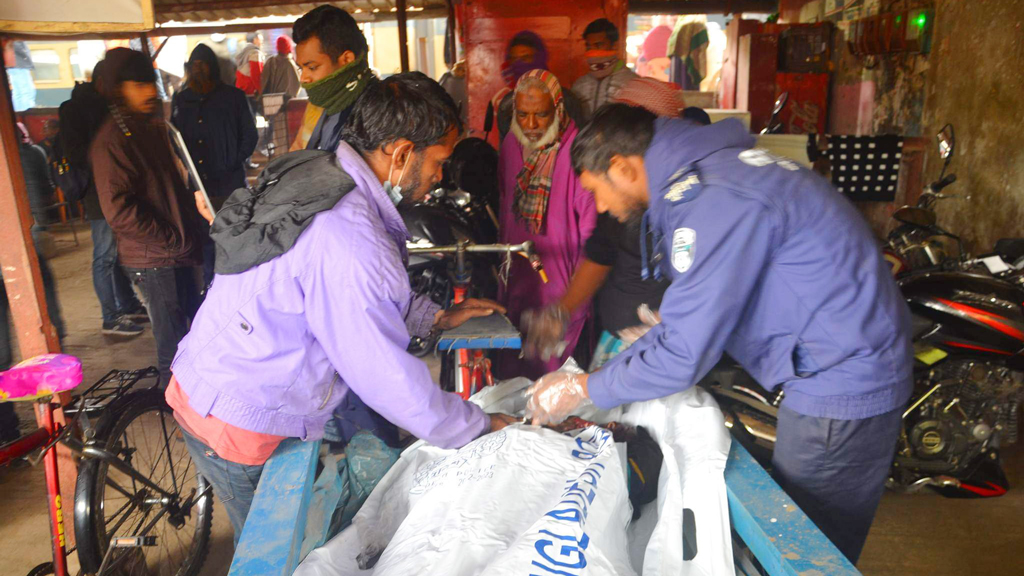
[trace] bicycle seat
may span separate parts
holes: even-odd
[[[64,354],[43,354],[21,362],[9,370],[0,372],[0,402],[33,400],[73,389],[83,381],[82,362],[76,357]]]

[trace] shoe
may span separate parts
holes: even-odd
[[[122,317],[127,319],[137,324],[145,323],[149,323],[150,321],[147,310],[141,304],[136,308],[132,309],[122,314]]]
[[[145,329],[124,316],[122,316],[111,324],[103,323],[102,333],[106,335],[128,338],[132,338],[141,334]]]

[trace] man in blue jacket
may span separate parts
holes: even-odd
[[[663,322],[591,376],[554,372],[533,385],[530,403],[535,422],[559,421],[589,398],[599,409],[661,397],[692,387],[727,352],[766,388],[786,391],[779,415],[773,469],[782,486],[852,562],[857,561],[882,493],[900,428],[901,412],[912,390],[912,357],[908,311],[864,220],[825,180],[792,162],[752,148],[753,139],[736,120],[700,127],[685,120],[659,119],[643,109],[617,104],[603,108],[577,138],[571,152],[583,185],[594,193],[598,210],[623,221],[640,220],[654,250],[642,257],[645,273],[671,279],[660,309]]]

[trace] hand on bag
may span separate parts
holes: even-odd
[[[434,327],[441,330],[446,330],[458,327],[471,318],[491,315],[496,311],[503,314],[507,311],[503,306],[491,300],[483,299],[469,298],[460,303],[455,305],[448,309],[440,311],[435,322]]]
[[[589,402],[587,387],[588,375],[564,371],[557,371],[544,376],[527,389],[528,400],[527,405],[527,414],[532,424],[540,426],[548,424],[558,424],[580,407]]]
[[[509,425],[519,422],[515,417],[506,414],[498,413],[489,414],[490,420],[490,432],[495,432]]]
[[[542,309],[529,310],[523,313],[521,323],[526,334],[526,341],[524,345],[524,353],[527,358],[539,358],[546,361],[553,357],[560,357],[564,352],[566,348],[565,336],[568,328],[569,316],[568,310],[559,303]]]
[[[195,190],[194,195],[197,209],[200,214],[211,226],[214,220],[214,215],[210,206],[206,203],[203,193]]]

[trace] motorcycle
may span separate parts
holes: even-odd
[[[897,211],[902,226],[890,235],[890,244],[904,248],[901,254],[924,266],[897,276],[898,285],[912,313],[912,336],[915,354],[914,391],[906,409],[888,484],[889,488],[912,493],[929,486],[947,497],[996,497],[1010,488],[999,462],[1000,447],[1017,442],[1019,409],[1024,397],[1024,291],[1019,240],[1002,240],[994,254],[972,259],[962,253],[941,252],[934,237],[960,239],[936,226],[931,203],[945,197],[940,191],[956,180],[944,170],[938,182],[930,186],[918,206]],[[736,438],[763,462],[769,461],[774,442],[778,411],[785,393],[767,391],[733,362],[724,361],[700,383],[716,397]],[[939,136],[940,155],[948,162],[954,148],[952,126],[945,127]]]

